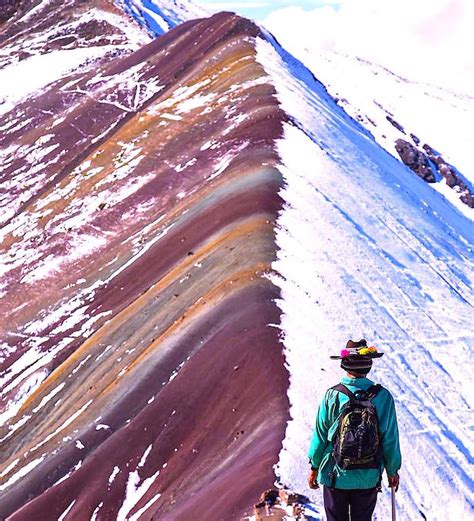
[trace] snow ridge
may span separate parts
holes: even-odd
[[[272,78],[282,107],[291,117],[278,144],[286,185],[281,194],[285,202],[277,227],[278,258],[273,267],[281,276],[274,279],[281,289],[282,330],[290,376],[291,417],[276,472],[284,485],[306,494],[307,461],[306,454],[315,418],[316,407],[325,390],[343,376],[339,366],[328,358],[351,338],[367,338],[386,353],[373,370],[372,377],[392,391],[396,399],[404,461],[398,502],[400,519],[468,519],[473,513],[472,453],[474,446],[469,430],[472,423],[472,373],[466,362],[474,346],[474,337],[467,325],[472,322],[473,290],[473,231],[469,219],[458,213],[448,201],[415,176],[407,176],[405,167],[388,154],[354,121],[349,119],[303,66],[274,43],[257,40],[258,58]],[[389,492],[386,488],[378,504],[375,519],[387,519],[390,514]],[[322,509],[321,493],[313,491],[311,498]],[[452,497],[448,512],[445,497]]]

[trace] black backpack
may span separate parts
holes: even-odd
[[[360,469],[380,468],[382,460],[382,450],[377,413],[372,401],[383,387],[379,385],[372,385],[367,391],[359,390],[354,394],[343,385],[339,384],[331,388],[348,396],[349,400],[342,409],[339,416],[337,429],[332,439],[333,445],[332,457],[339,468],[347,470]]]

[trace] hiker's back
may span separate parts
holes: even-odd
[[[379,384],[372,385],[366,390],[358,388],[352,392],[345,384],[338,384],[331,389],[348,397],[349,401],[344,404],[338,416],[338,424],[332,441],[333,445],[332,459],[340,468],[348,470],[373,468],[381,470],[382,452],[378,416],[373,400],[383,388]]]

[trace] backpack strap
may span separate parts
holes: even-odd
[[[346,395],[352,401],[359,401],[355,395],[355,394],[350,391],[345,385],[341,383],[331,387],[331,389],[342,393]],[[368,388],[365,392],[367,395],[367,399],[370,401],[377,396],[377,394],[384,388],[379,384],[374,384]]]
[[[331,389],[342,393],[346,395],[351,401],[356,400],[357,400],[356,396],[343,384],[338,384],[332,387],[331,388]]]
[[[366,391],[368,398],[370,401],[378,395],[378,393],[384,388],[379,384],[374,384]]]

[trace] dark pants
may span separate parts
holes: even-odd
[[[348,490],[324,487],[323,497],[325,509],[328,521],[371,521],[373,512],[377,501],[377,488],[365,489],[354,489]]]

